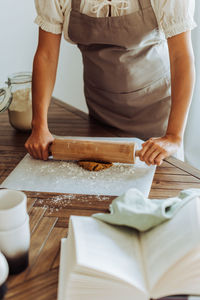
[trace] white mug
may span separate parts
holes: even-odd
[[[0,231],[12,230],[13,229],[18,227],[24,223],[26,219],[27,211],[27,196],[23,193],[24,192],[4,189],[0,191]]]
[[[0,250],[5,256],[8,262],[9,266],[10,274],[15,274],[19,273],[25,269],[28,265],[28,255],[30,244],[30,235],[29,216],[27,215],[24,223],[18,227],[12,230],[0,231]]]
[[[6,285],[6,281],[8,276],[9,271],[8,264],[5,257],[4,256],[0,251],[0,299],[3,299],[5,295],[7,289]]]

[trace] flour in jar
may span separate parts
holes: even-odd
[[[15,91],[12,95],[13,98],[11,104],[9,108],[10,111],[16,111],[20,112],[27,111],[31,106],[31,89],[29,88],[25,88],[27,89],[22,89]]]
[[[9,119],[12,126],[16,129],[18,129],[24,131],[29,130],[31,129],[32,115],[32,106],[31,95],[31,91],[30,87],[25,89],[21,89],[16,91],[12,94],[13,98],[10,106],[8,111],[9,113]]]

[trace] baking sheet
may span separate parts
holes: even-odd
[[[98,172],[91,172],[84,170],[74,162],[58,161],[51,160],[47,161],[35,160],[28,153],[1,185],[1,187],[18,190],[45,192],[67,193],[78,194],[103,195],[111,195],[115,196],[120,195],[130,188],[138,188],[146,197],[149,194],[156,166],[148,166],[137,158],[135,165],[127,164],[114,164],[114,166],[108,169]],[[104,139],[115,140],[134,141],[140,146],[143,141],[135,138],[102,138]],[[86,138],[89,139],[101,139],[99,138]],[[83,139],[84,137],[78,138]]]

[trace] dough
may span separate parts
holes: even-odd
[[[113,164],[108,162],[103,162],[87,161],[78,161],[78,165],[82,167],[84,169],[91,171],[99,171],[109,168],[113,166]]]

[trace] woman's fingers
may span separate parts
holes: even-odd
[[[142,144],[142,148],[139,152],[139,156],[142,161],[149,165],[151,164],[155,164],[159,166],[162,164],[163,160],[171,155],[176,152],[181,145],[182,140],[180,136],[172,135],[168,134],[164,136],[163,137],[151,138]]]
[[[150,140],[141,145],[143,146],[141,147],[143,147],[139,153],[139,156],[141,160],[145,162],[145,163],[149,165],[153,163],[152,159],[151,157],[153,153],[157,150],[156,147],[156,145]]]
[[[49,144],[45,145],[46,144],[42,144],[41,148],[42,146],[42,158],[43,160],[47,160],[49,156]]]
[[[41,145],[37,144],[32,144],[34,145],[29,145],[28,151],[30,155],[34,157],[36,159],[47,160],[49,156],[48,147],[48,145],[42,144]]]
[[[146,156],[145,154],[141,160],[145,162],[148,165],[156,165],[160,166],[162,163],[164,158],[168,157],[167,156],[165,152],[160,150],[161,149],[151,148],[150,150],[146,152]]]
[[[38,159],[42,159],[42,155],[40,147],[40,145],[36,144],[34,145],[33,146],[33,150],[35,154],[35,158]]]
[[[36,145],[33,145],[33,151],[35,155],[34,157],[37,159],[41,159],[41,155],[39,146],[38,145],[34,146]]]
[[[152,142],[148,140],[148,141],[142,144],[142,148],[139,153],[139,155],[141,159],[141,161],[147,151],[153,146],[153,143]]]
[[[146,151],[142,157],[143,162],[144,161],[149,165],[153,163],[152,156],[153,153],[157,150],[155,145],[151,145]]]
[[[149,155],[148,160],[149,164],[151,164],[155,165],[156,163],[156,161],[155,160],[158,155],[160,155],[160,150],[156,149],[155,148],[154,152],[152,152],[150,156]]]
[[[43,150],[40,144],[39,149],[39,153],[38,151],[39,157],[38,158],[42,160],[43,160]]]
[[[35,156],[34,150],[32,146],[33,145],[27,144],[26,147],[27,150],[30,155],[35,158],[36,154]]]
[[[168,156],[166,150],[157,143],[156,144],[156,140],[152,139],[151,139],[146,142],[142,144],[142,148],[139,154],[140,159],[146,163],[148,165],[161,165],[161,162],[162,164],[164,158]]]
[[[53,141],[54,139],[48,129],[43,130],[41,129],[39,130],[32,130],[32,134],[31,135],[28,139],[25,144],[25,147],[31,156],[32,156],[36,159],[47,160],[49,156],[49,146]]]
[[[155,164],[159,166],[164,162],[162,161],[166,158],[166,154],[162,153],[160,153],[155,159]]]
[[[41,145],[38,144],[26,143],[25,146],[26,149],[30,155],[36,159],[44,159],[42,158],[47,156],[46,155],[45,153],[44,155],[45,149],[42,148]]]

